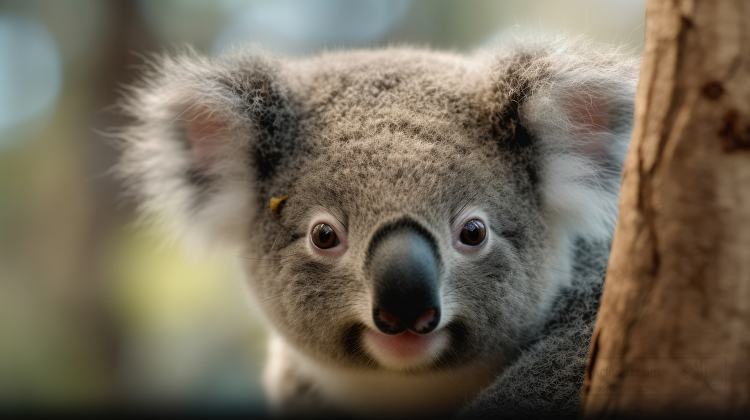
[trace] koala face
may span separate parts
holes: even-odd
[[[544,293],[550,294],[548,273],[527,264],[544,265],[546,250],[544,224],[523,227],[541,210],[526,173],[518,173],[495,147],[478,142],[467,149],[459,144],[446,144],[388,132],[338,146],[335,155],[324,154],[301,165],[298,177],[275,190],[288,197],[278,218],[264,227],[263,240],[244,252],[279,261],[271,266],[252,260],[243,261],[256,295],[261,299],[278,299],[264,309],[280,332],[320,358],[328,358],[338,364],[369,366],[376,360],[379,366],[397,369],[423,367],[438,363],[458,363],[478,355],[503,354],[518,336],[529,319],[537,316]],[[329,226],[333,233],[318,233],[317,226]],[[381,319],[382,310],[399,320]],[[417,325],[420,317],[432,310],[422,321],[427,325]],[[467,225],[475,227],[473,235],[465,229]],[[411,338],[415,343],[400,343]]]
[[[274,330],[299,352],[328,365],[399,372],[423,372],[479,360],[505,361],[537,331],[560,287],[564,285],[568,245],[575,236],[605,237],[613,227],[621,161],[632,120],[636,64],[612,52],[576,44],[552,45],[539,42],[468,56],[409,49],[342,52],[296,61],[254,54],[210,60],[191,54],[161,58],[123,104],[136,122],[124,131],[122,170],[142,203],[144,212],[209,246],[230,246],[239,250],[245,278]],[[272,213],[269,200],[287,196]]]

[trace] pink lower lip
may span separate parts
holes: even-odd
[[[370,342],[384,354],[397,359],[406,359],[421,356],[428,352],[430,346],[436,337],[434,333],[428,334],[416,334],[408,330],[396,335],[389,335],[371,331],[367,332]]]

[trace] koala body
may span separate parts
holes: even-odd
[[[632,125],[637,61],[608,48],[577,41],[533,42],[466,55],[407,48],[334,52],[307,59],[284,59],[257,52],[210,59],[189,52],[159,58],[122,104],[135,122],[124,131],[121,168],[147,214],[206,246],[236,249],[244,277],[272,331],[265,384],[272,407],[283,413],[317,414],[335,412],[366,416],[463,413],[468,414],[575,414],[616,213],[620,169]],[[269,201],[288,196],[271,212]]]

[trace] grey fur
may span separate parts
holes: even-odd
[[[532,341],[519,357],[507,367],[499,378],[467,407],[461,413],[464,418],[576,418],[580,404],[580,395],[588,358],[590,340],[592,335],[601,294],[609,248],[607,243],[590,243],[580,239],[576,245],[572,284],[561,291],[561,298],[553,307],[538,340]]]
[[[611,232],[615,219],[620,167],[632,123],[637,62],[611,48],[567,40],[529,42],[467,56],[406,48],[337,52],[301,60],[280,59],[259,52],[211,59],[190,52],[158,58],[122,105],[135,121],[124,133],[121,169],[147,214],[204,244],[234,247],[246,257],[241,264],[251,290],[262,305],[278,346],[272,356],[272,399],[288,413],[298,409],[356,411],[334,384],[358,371],[370,381],[430,387],[436,373],[482,368],[456,401],[442,397],[414,405],[421,414],[462,407],[483,385],[479,383],[505,370],[467,409],[466,414],[534,411],[543,414],[575,411]],[[439,355],[400,369],[373,355],[361,341],[369,316],[368,245],[378,230],[392,223],[414,223],[435,239],[441,259],[441,298],[451,314],[441,326],[452,340]],[[485,250],[472,255],[459,255],[452,244],[454,217],[464,209],[486,216],[492,237]],[[348,249],[340,259],[319,257],[310,252],[308,233],[315,214],[324,214],[348,233]],[[220,130],[204,145],[186,134],[197,127]],[[278,218],[268,210],[269,199],[288,195]],[[401,402],[389,408],[366,396],[384,414],[401,413]]]

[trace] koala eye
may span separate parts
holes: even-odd
[[[486,230],[484,224],[478,220],[474,219],[467,222],[463,227],[460,236],[460,241],[464,244],[471,246],[477,246],[483,243],[486,235]]]
[[[311,235],[311,239],[313,243],[317,248],[322,249],[328,249],[333,247],[339,244],[338,238],[335,232],[332,227],[324,223],[319,223],[312,228]]]

